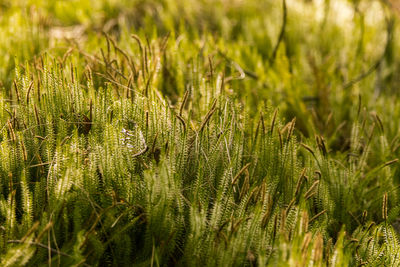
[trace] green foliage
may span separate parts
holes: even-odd
[[[398,42],[396,36],[398,23],[393,10],[385,1],[225,1],[221,0],[103,1],[4,1],[0,3],[0,52],[3,56],[0,60],[0,266],[345,266],[399,266],[399,170],[398,162],[400,105],[397,100]]]

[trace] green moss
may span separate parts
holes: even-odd
[[[100,1],[3,1],[0,5],[0,126],[0,266],[150,266],[399,266],[399,167],[398,162],[400,106],[397,99],[399,61],[396,52],[399,47],[396,13],[386,3],[377,1],[226,1],[222,0]]]

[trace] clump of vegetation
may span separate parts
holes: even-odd
[[[400,144],[398,86],[399,56],[395,52],[400,48],[395,7],[386,1],[361,0],[315,1],[296,0],[270,1],[179,0],[115,1],[20,1],[0,2],[0,54],[0,123],[0,266],[350,266],[400,266],[399,148]]]

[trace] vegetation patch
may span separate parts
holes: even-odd
[[[399,54],[397,1],[359,0],[288,0],[276,1],[242,0],[50,1],[0,1],[0,173],[0,266],[400,266],[400,189],[399,149],[400,145]]]

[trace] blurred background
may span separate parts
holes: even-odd
[[[135,41],[129,36],[134,33],[144,40],[159,40],[170,34],[170,49],[164,56],[161,70],[167,73],[157,85],[161,92],[174,104],[194,82],[193,69],[198,62],[208,62],[209,57],[213,63],[214,72],[221,71],[232,78],[226,84],[226,92],[240,100],[249,114],[256,114],[267,106],[279,107],[287,121],[296,116],[299,133],[307,137],[319,132],[325,136],[334,151],[343,151],[349,148],[350,122],[358,119],[359,104],[369,112],[376,112],[385,126],[389,142],[398,135],[398,123],[392,119],[400,116],[400,105],[397,100],[400,82],[399,59],[398,19],[396,10],[399,6],[399,1],[391,0],[261,0],[165,0],[79,1],[1,0],[0,5],[0,87],[5,94],[10,91],[16,63],[33,62],[45,54],[49,54],[60,62],[71,54],[85,60],[75,62],[83,69],[88,65],[94,67],[93,58],[102,58],[100,47],[107,48],[106,34],[112,37],[122,49],[135,58],[139,57]],[[96,85],[101,86],[106,80],[98,76]],[[208,66],[202,66],[201,71],[209,72]],[[367,116],[369,120],[376,120],[375,116]]]

